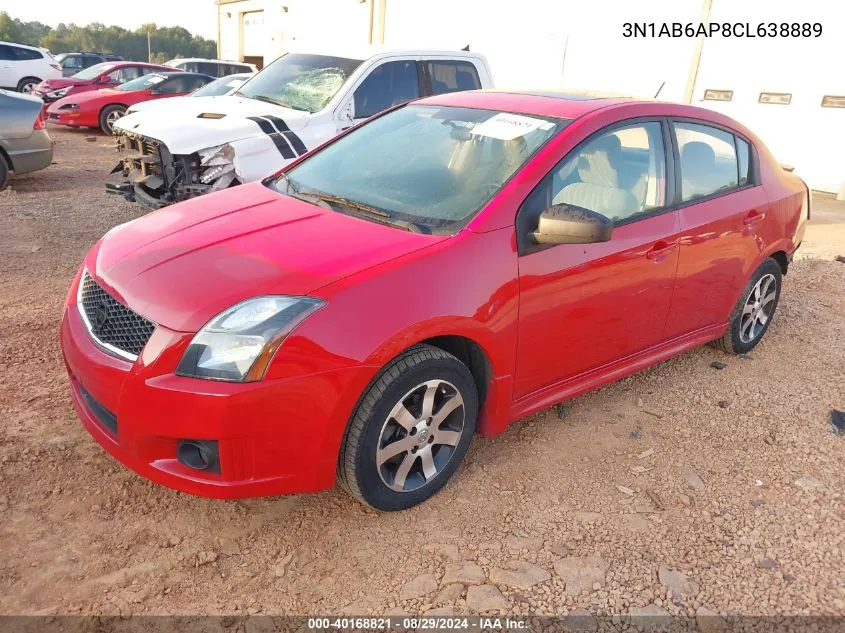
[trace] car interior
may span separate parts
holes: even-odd
[[[605,134],[590,142],[574,157],[566,161],[552,178],[552,188],[551,204],[567,203],[595,211],[613,220],[623,220],[663,205],[665,192],[663,184],[665,179],[664,153],[659,123],[650,123]]]

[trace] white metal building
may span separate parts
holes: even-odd
[[[782,162],[793,165],[814,189],[838,193],[845,185],[845,74],[842,70],[841,42],[845,40],[845,24],[842,3],[823,0],[597,0],[327,0],[217,0],[219,57],[267,64],[298,42],[345,42],[456,49],[466,46],[487,56],[498,87],[595,90],[649,97],[688,102],[719,110],[745,123],[762,138]],[[821,37],[624,37],[625,23],[653,24],[657,34],[664,23],[696,24],[700,22],[741,24],[755,35],[759,24],[821,24]]]

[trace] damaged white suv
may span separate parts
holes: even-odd
[[[399,50],[372,52],[362,54],[345,51],[341,54],[291,52],[282,56],[229,95],[176,100],[166,108],[151,108],[132,113],[132,109],[114,125],[121,162],[114,168],[105,188],[153,209],[182,200],[268,176],[301,155],[354,124],[399,103],[429,95],[492,87],[492,78],[484,56],[466,51]]]

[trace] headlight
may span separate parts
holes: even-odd
[[[199,151],[201,173],[200,181],[205,184],[209,184],[218,181],[215,185],[216,188],[222,188],[229,185],[235,178],[234,158],[235,154],[234,149],[228,144],[209,148]]]
[[[177,367],[176,373],[180,375],[228,381],[247,382],[261,379],[273,355],[287,335],[307,317],[325,305],[322,300],[308,297],[288,296],[264,296],[243,301],[217,315],[196,334]]]
[[[69,103],[63,105],[58,109],[63,110],[75,110],[79,109],[79,105],[75,103]]]
[[[48,97],[57,99],[65,96],[69,89],[67,88],[63,88],[48,93],[47,95]]]

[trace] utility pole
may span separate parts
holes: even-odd
[[[704,43],[704,36],[698,35],[696,40],[688,76],[684,99],[684,103],[692,103],[692,100],[700,64],[700,60]],[[703,24],[708,24],[712,5],[712,0],[703,0],[701,13],[699,21]]]
[[[148,63],[152,63],[151,52],[151,39],[150,32],[149,28],[147,32],[148,48]]]

